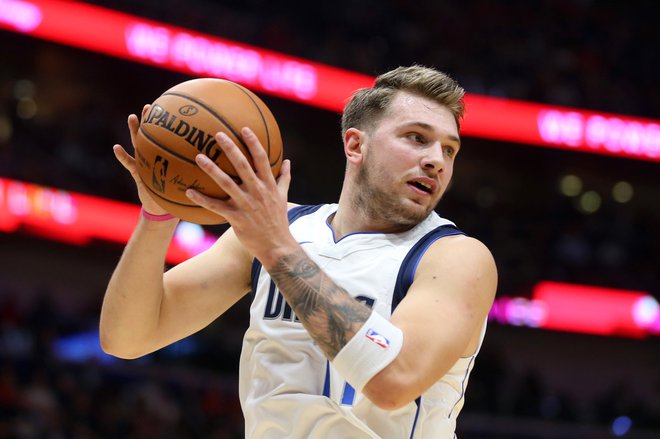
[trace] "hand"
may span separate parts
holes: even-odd
[[[151,214],[159,215],[168,213],[154,201],[139,175],[137,170],[137,166],[134,157],[129,154],[120,144],[114,144],[113,151],[116,157],[123,167],[129,171],[135,182],[138,190],[138,195],[144,209]],[[140,122],[138,118],[134,113],[128,116],[128,124],[131,140],[133,147],[133,151],[135,151],[135,140],[139,127]],[[145,105],[142,112],[143,117],[148,111],[151,105]]]
[[[289,231],[287,212],[288,208],[287,198],[290,181],[290,160],[284,160],[278,178],[273,177],[267,154],[256,135],[248,128],[242,128],[241,133],[255,164],[253,169],[245,156],[230,138],[225,133],[217,133],[216,140],[236,170],[241,180],[240,185],[236,182],[205,155],[200,154],[196,156],[196,163],[231,197],[225,200],[209,197],[192,189],[187,189],[186,194],[193,202],[226,218],[247,250],[267,268],[284,249],[299,246]]]

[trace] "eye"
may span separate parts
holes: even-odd
[[[414,132],[407,134],[407,136],[406,137],[415,143],[421,144],[425,144],[426,143],[426,139],[422,134],[415,132]]]
[[[456,154],[456,148],[450,145],[446,145],[448,146],[444,146],[444,150],[446,155],[450,157],[454,157]]]

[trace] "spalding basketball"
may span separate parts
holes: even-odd
[[[147,114],[143,115],[135,142],[136,156],[139,175],[154,199],[160,206],[180,219],[199,224],[218,224],[226,222],[224,218],[192,202],[184,193],[190,187],[211,197],[225,199],[227,195],[195,162],[195,156],[200,153],[205,154],[229,175],[239,180],[236,171],[215,140],[215,134],[220,131],[226,133],[242,151],[253,166],[253,160],[240,134],[242,127],[248,127],[256,134],[267,153],[273,175],[278,176],[283,158],[282,140],[276,120],[266,105],[251,91],[231,81],[213,78],[202,78],[187,81],[170,88],[154,101]]]

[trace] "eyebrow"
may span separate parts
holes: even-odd
[[[424,122],[409,122],[411,123],[406,123],[401,126],[405,128],[408,127],[419,127],[426,130],[434,132],[438,132],[437,131],[434,126],[431,125]],[[452,134],[448,134],[447,137],[450,140],[458,143],[459,147],[461,144],[461,139],[458,137]]]

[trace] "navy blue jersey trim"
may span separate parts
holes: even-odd
[[[415,430],[421,406],[421,396],[415,400],[415,402],[417,407],[415,416],[410,436],[410,439],[412,439],[414,435]]]
[[[324,205],[320,204],[318,205],[302,205],[296,206],[288,210],[288,219],[290,225],[299,218],[305,215],[313,213]],[[262,265],[256,258],[254,258],[251,269],[251,279],[252,295],[254,296],[257,286],[257,284]]]
[[[345,384],[344,391],[341,402],[342,405],[352,405],[355,397],[355,390],[347,381]]]
[[[323,392],[323,396],[330,398],[330,365],[329,361],[326,361],[326,372],[324,382]]]
[[[301,205],[293,207],[288,211],[288,216],[289,224],[291,224],[299,218],[306,215],[313,213],[323,206],[321,203],[317,205]]]
[[[442,237],[456,235],[465,233],[452,225],[444,225],[436,228],[429,232],[418,241],[410,250],[404,259],[400,267],[394,290],[391,311],[392,313],[405,296],[412,283],[417,266],[422,257],[428,248],[436,241]]]
[[[262,266],[262,264],[255,258],[254,257],[251,269],[251,286],[252,298],[254,298],[260,273]]]
[[[457,405],[464,399],[466,387],[466,382],[473,366],[476,356],[476,354],[471,357],[471,358],[467,368],[464,376],[461,382],[461,393],[459,399],[455,403],[450,412],[448,418],[452,418],[451,417]]]

